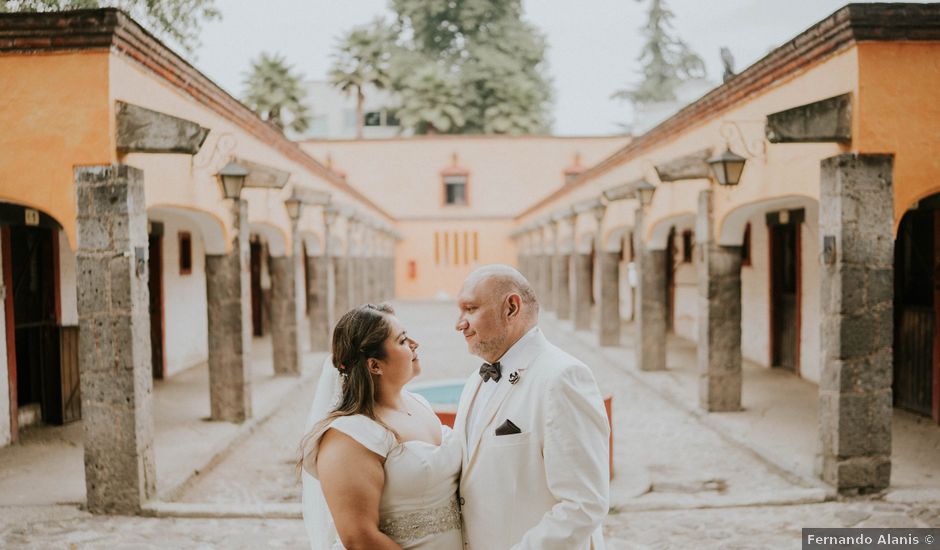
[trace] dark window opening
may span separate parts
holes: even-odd
[[[450,205],[463,205],[467,204],[466,187],[466,176],[447,176],[444,178],[445,194],[445,204]]]
[[[381,112],[377,111],[372,111],[364,113],[364,126],[381,126]]]
[[[191,234],[188,232],[179,232],[179,266],[180,274],[183,275],[191,274],[192,270],[192,245]]]
[[[692,231],[687,230],[682,233],[682,263],[692,263],[693,247]]]
[[[386,121],[385,125],[391,127],[395,127],[400,126],[400,121],[397,115],[397,110],[390,110],[386,112]]]
[[[742,266],[751,266],[751,225],[748,223],[745,228],[741,252],[741,262]]]

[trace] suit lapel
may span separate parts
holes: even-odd
[[[515,387],[507,381],[497,387],[495,392],[490,399],[485,410],[481,412],[479,419],[480,425],[483,427],[475,433],[474,441],[468,443],[470,451],[468,463],[471,462],[478,448],[480,442],[486,430],[496,414],[499,408],[512,390]]]
[[[477,397],[482,380],[478,375],[474,374],[470,376],[463,394],[467,396],[459,402],[456,417],[454,429],[464,442],[468,445],[468,422],[469,424],[468,414],[471,406]]]

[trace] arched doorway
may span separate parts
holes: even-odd
[[[76,326],[63,327],[60,285],[60,224],[43,212],[14,204],[0,203],[0,248],[2,256],[8,380],[9,392],[11,440],[17,440],[19,430],[30,424],[40,423],[59,425],[80,419],[81,413],[77,358],[78,331]]]
[[[940,321],[940,227],[940,193],[921,200],[916,206],[905,213],[898,229],[895,245],[895,319],[893,397],[895,406],[940,421]]]

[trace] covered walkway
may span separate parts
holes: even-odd
[[[832,490],[820,481],[814,470],[817,451],[818,386],[783,369],[762,367],[749,360],[743,360],[743,376],[742,411],[705,413],[698,406],[698,379],[695,343],[671,333],[667,339],[667,370],[644,372],[636,369],[634,348],[635,324],[626,322],[621,325],[621,347],[600,347],[597,332],[573,331],[570,322],[553,320],[560,330],[573,332],[582,344],[595,348],[620,371],[683,410],[726,439],[750,450],[782,473],[803,484]],[[893,409],[892,472],[889,494],[898,499],[909,500],[920,498],[927,494],[940,500],[940,428],[927,419],[899,409]]]
[[[271,340],[270,336],[252,341],[251,375],[253,418],[242,424],[208,421],[210,414],[208,366],[204,363],[191,368],[167,379],[154,381],[155,450],[158,500],[171,500],[194,474],[208,467],[240,439],[248,435],[269,416],[275,412],[283,401],[313,375],[324,358],[324,353],[306,353],[303,358],[301,378],[276,377],[273,368]],[[86,500],[81,421],[64,426],[44,427],[24,431],[19,444],[0,448],[0,506],[42,506],[60,504],[84,504]]]

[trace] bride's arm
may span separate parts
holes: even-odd
[[[336,529],[343,546],[348,550],[366,549],[391,550],[401,550],[399,545],[379,530],[379,505],[384,485],[384,471],[382,457],[370,451],[349,436],[331,428],[323,435],[317,457],[317,470],[324,495],[333,518]]]

